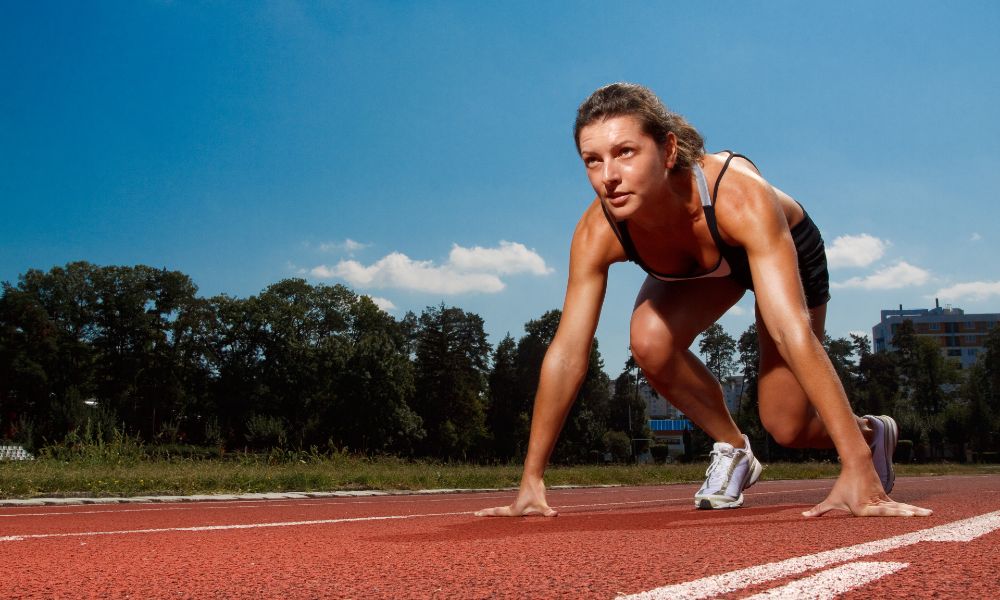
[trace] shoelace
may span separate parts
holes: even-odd
[[[713,450],[709,453],[713,458],[705,474],[707,478],[706,487],[709,489],[717,489],[726,479],[728,469],[723,467],[723,454],[717,450]]]

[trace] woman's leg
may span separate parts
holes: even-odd
[[[697,336],[711,325],[743,296],[746,290],[728,278],[710,278],[679,282],[663,282],[648,276],[638,295],[632,317],[630,331],[632,355],[645,374],[648,381],[659,393],[688,417],[714,440],[742,448],[744,444],[741,434],[724,403],[721,385],[689,348]]]
[[[781,356],[758,311],[756,315],[760,354],[760,364],[758,382],[758,398],[761,421],[765,428],[781,446],[799,448],[834,448],[833,443],[824,425],[792,371]],[[822,340],[825,330],[826,304],[810,309],[813,333]],[[871,442],[873,432],[864,418],[854,416],[866,440]]]

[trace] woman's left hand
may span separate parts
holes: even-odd
[[[841,473],[830,493],[825,500],[802,514],[806,517],[818,517],[832,510],[845,510],[856,516],[931,516],[932,510],[894,501],[886,494],[873,470],[867,474],[865,470],[851,471],[845,468]]]

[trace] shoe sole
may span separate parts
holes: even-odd
[[[895,476],[893,462],[893,456],[898,440],[898,426],[893,418],[886,416],[876,416],[883,423],[883,442],[885,450],[884,455],[885,464],[887,475],[887,481],[884,485],[885,491],[888,494],[894,486]]]
[[[736,500],[728,502],[722,501],[718,501],[714,503],[708,498],[696,499],[695,505],[697,509],[702,510],[732,509],[741,507],[744,502],[744,496],[742,492]],[[750,475],[748,479],[748,483],[743,487],[744,490],[753,486],[757,481],[762,472],[762,466],[756,458],[753,459],[750,470]]]

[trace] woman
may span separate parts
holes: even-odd
[[[608,268],[614,263],[632,260],[649,273],[637,297],[631,321],[631,352],[652,385],[716,441],[706,481],[694,498],[698,508],[734,508],[743,504],[742,490],[756,482],[761,467],[725,407],[720,385],[689,348],[696,336],[732,307],[748,289],[754,290],[760,351],[759,400],[761,422],[778,442],[792,447],[837,448],[843,469],[827,498],[803,515],[816,517],[836,508],[858,515],[928,516],[932,511],[892,501],[887,494],[893,483],[891,460],[898,430],[890,417],[858,417],[851,412],[844,390],[820,342],[825,324],[828,282],[822,239],[801,205],[763,179],[749,159],[732,153],[705,154],[701,135],[680,116],[669,112],[651,91],[639,85],[618,83],[597,90],[579,107],[575,128],[576,145],[597,196],[576,226],[571,248],[569,278],[561,323],[544,359],[535,402],[528,449],[519,493],[512,505],[478,511],[479,516],[557,515],[546,502],[543,472],[583,378],[606,289]]]

